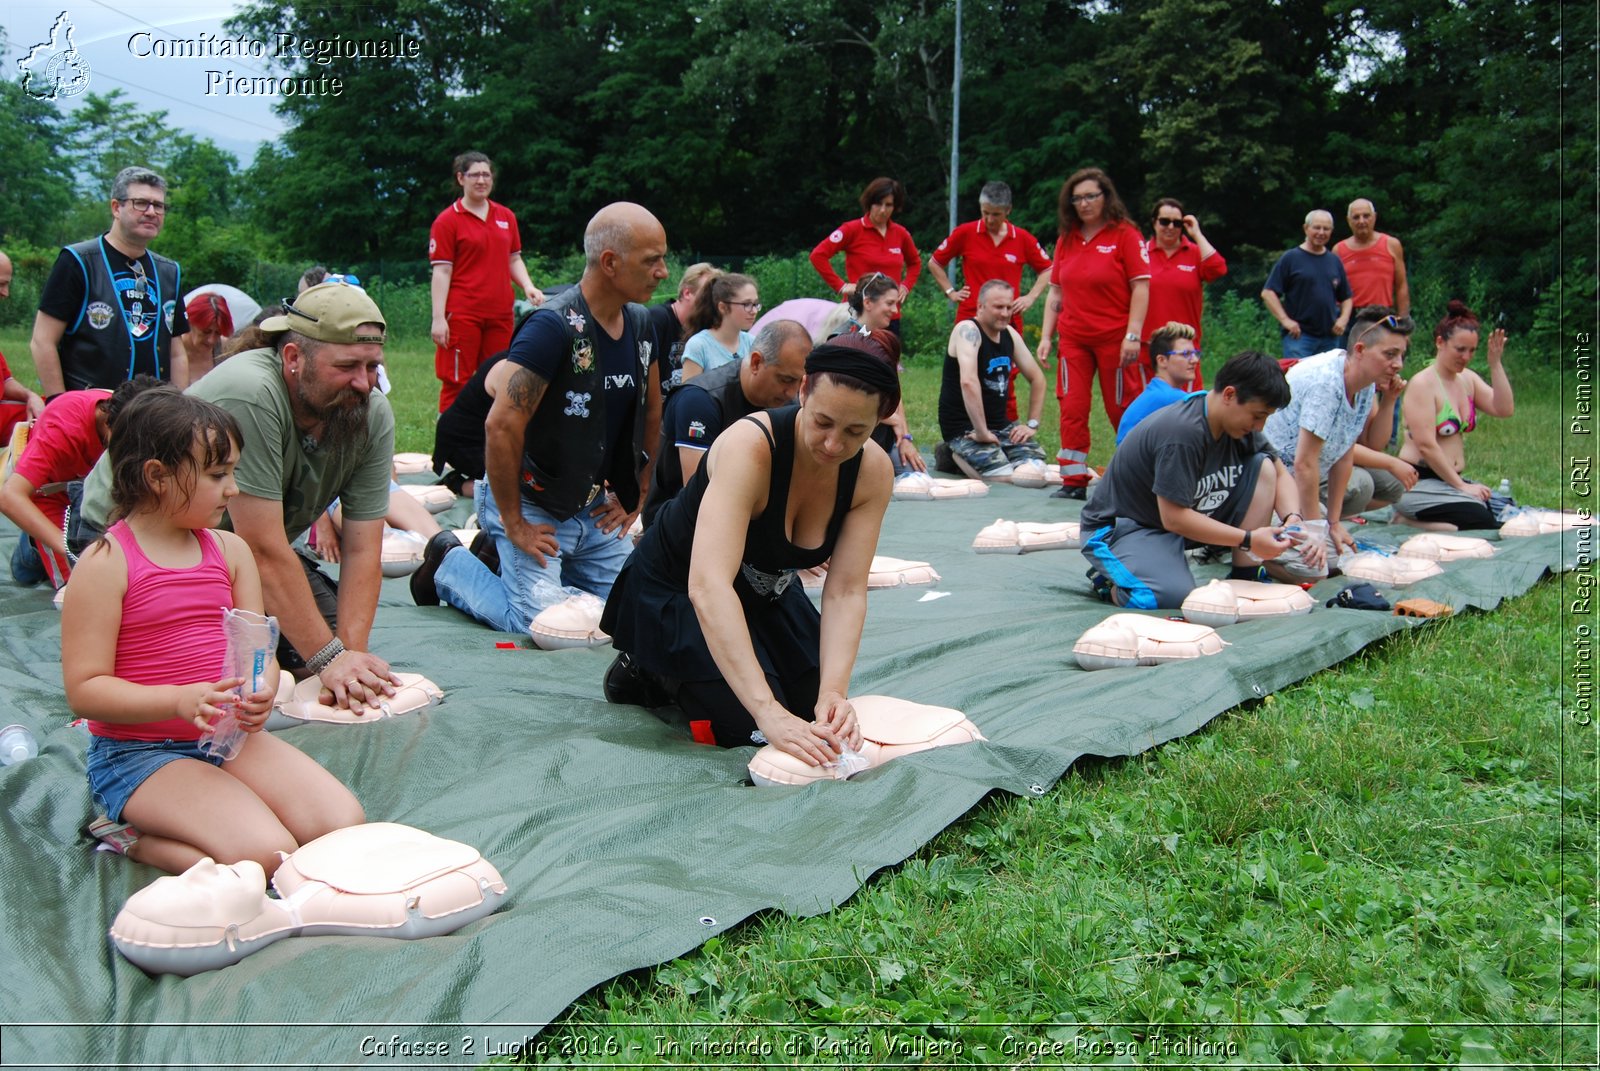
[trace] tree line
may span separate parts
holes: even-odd
[[[430,219],[456,194],[448,162],[468,146],[489,152],[500,171],[495,196],[517,211],[526,247],[557,257],[575,248],[584,222],[600,204],[623,197],[647,204],[663,219],[675,249],[736,255],[806,249],[856,211],[855,194],[875,174],[897,176],[911,193],[900,217],[927,252],[946,233],[955,6],[944,0],[586,0],[362,0],[258,0],[231,20],[229,31],[263,37],[290,26],[304,37],[414,37],[415,59],[300,61],[274,73],[339,75],[343,95],[285,98],[279,106],[291,129],[246,165],[108,93],[67,116],[4,82],[5,109],[18,120],[0,128],[0,239],[52,244],[94,233],[108,176],[131,161],[166,168],[177,206],[162,242],[224,277],[247,257],[358,261],[422,258]],[[1256,268],[1296,241],[1304,212],[1366,196],[1378,203],[1380,223],[1440,271],[1488,265],[1507,301],[1531,301],[1561,279],[1592,294],[1595,202],[1594,13],[1572,1],[1278,0],[1269,5],[1210,0],[968,0],[964,5],[960,215],[972,216],[980,184],[1001,178],[1016,191],[1014,219],[1050,243],[1060,182],[1080,165],[1105,167],[1141,223],[1155,197],[1180,197],[1234,264]]]

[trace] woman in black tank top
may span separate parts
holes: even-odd
[[[861,738],[847,693],[866,612],[866,581],[892,484],[892,468],[885,453],[867,442],[873,428],[899,401],[893,368],[859,351],[824,345],[809,358],[801,405],[749,416],[725,429],[684,491],[663,506],[613,588],[602,624],[621,653],[606,676],[606,696],[614,702],[640,702],[640,681],[654,678],[676,684],[678,705],[722,747],[765,741],[812,764],[832,762],[842,746],[859,747]],[[820,614],[794,573],[830,561]]]

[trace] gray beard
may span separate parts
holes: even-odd
[[[369,433],[367,403],[354,407],[337,407],[323,416],[323,423],[318,443],[319,450],[342,452],[349,448],[364,445]]]

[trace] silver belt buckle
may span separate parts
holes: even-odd
[[[584,507],[591,505],[603,493],[603,484],[592,485],[588,497],[584,503]]]

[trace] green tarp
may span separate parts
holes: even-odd
[[[1079,755],[1126,756],[1196,730],[1220,712],[1300,679],[1415,621],[1367,611],[1321,608],[1306,617],[1230,626],[1221,655],[1167,667],[1081,672],[1069,654],[1075,637],[1109,612],[1090,597],[1077,551],[982,557],[969,549],[973,535],[992,519],[1060,520],[1077,512],[1043,492],[1001,487],[979,500],[892,504],[879,551],[932,562],[944,578],[934,586],[873,591],[853,688],[964,709],[990,742],[909,757],[846,782],[760,791],[745,783],[746,751],[703,747],[647,711],[605,704],[599,683],[612,651],[497,650],[495,635],[448,609],[414,607],[404,580],[385,581],[373,647],[400,668],[423,672],[446,690],[445,704],[420,714],[355,727],[299,726],[285,735],[355,789],[371,819],[403,822],[478,847],[511,886],[507,907],[453,935],[416,942],[340,937],[286,939],[228,969],[187,978],[147,976],[113,951],[106,931],[125,899],[158,875],[117,855],[92,852],[77,830],[92,814],[84,776],[85,731],[71,725],[60,687],[60,620],[47,591],[0,585],[0,687],[11,719],[30,724],[42,742],[38,758],[0,771],[0,1062],[10,1065],[369,1066],[394,1039],[449,1043],[449,1056],[406,1054],[406,1063],[479,1063],[485,1038],[510,1045],[549,1021],[587,989],[622,972],[668,960],[764,908],[804,915],[830,910],[881,868],[898,863],[992,790],[1042,794]],[[1495,559],[1449,564],[1444,575],[1406,590],[1457,606],[1488,609],[1576,560],[1579,533],[1506,541]],[[1368,526],[1364,537],[1400,541],[1411,531]],[[1323,600],[1342,584],[1336,579],[1316,589]],[[463,1056],[461,1036],[474,1037],[473,1056]]]

